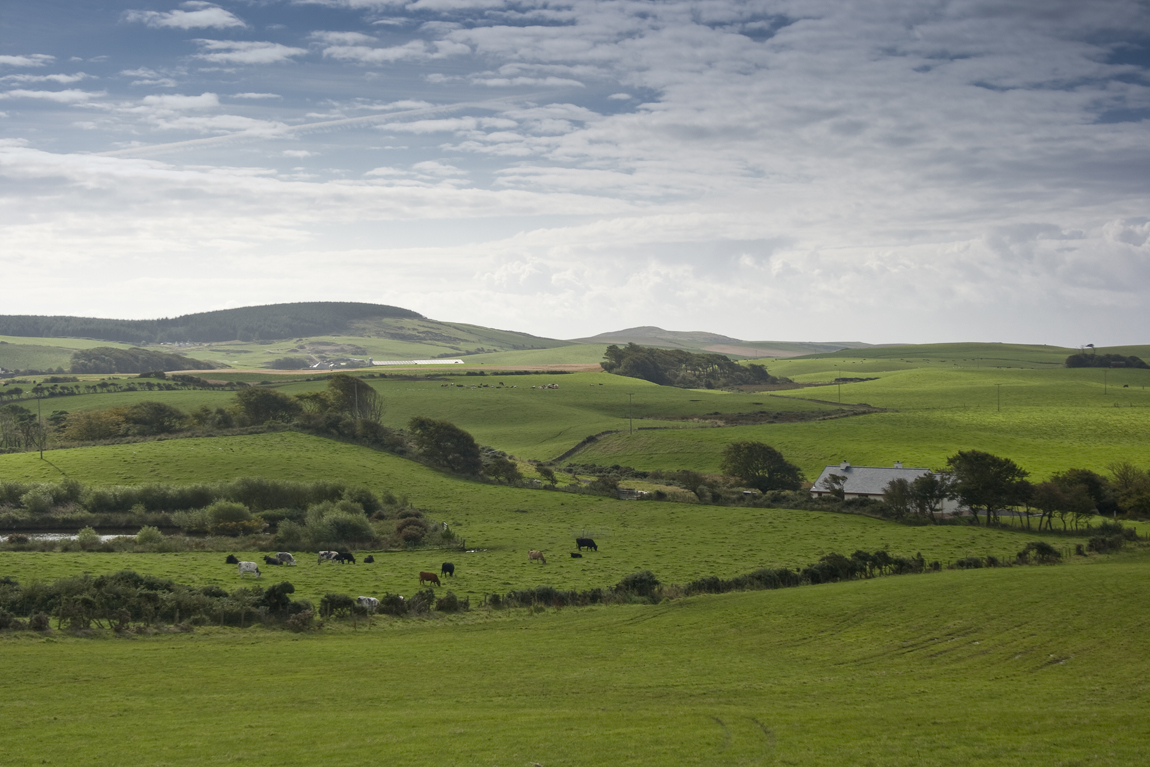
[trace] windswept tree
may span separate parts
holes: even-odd
[[[732,443],[724,448],[721,461],[721,469],[723,473],[738,479],[748,486],[764,492],[774,490],[800,490],[805,479],[801,468],[787,461],[777,449],[760,442],[745,441]]]
[[[372,386],[359,378],[345,373],[337,373],[331,377],[324,395],[329,402],[330,409],[348,415],[357,420],[370,420],[378,423],[382,419],[383,407],[383,400]]]
[[[974,523],[978,524],[978,509],[986,511],[987,523],[998,522],[998,511],[1022,504],[1024,500],[1027,487],[1024,481],[1029,473],[1011,460],[976,450],[960,451],[946,460],[954,479],[953,497],[957,498],[972,511]]]
[[[951,476],[944,473],[928,472],[914,479],[909,485],[910,499],[916,513],[929,518],[937,524],[936,513],[942,510],[944,502],[954,494],[954,482]]]
[[[455,473],[467,475],[479,475],[483,470],[483,461],[478,445],[469,433],[449,422],[417,416],[411,419],[408,427],[414,443],[421,454],[429,463]]]

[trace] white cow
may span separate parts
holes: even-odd
[[[296,562],[290,552],[277,552],[276,557],[282,564],[290,566],[295,566]]]
[[[241,577],[246,573],[254,573],[257,579],[262,575],[256,563],[247,561],[240,561],[238,564],[238,568],[239,576]]]
[[[318,554],[318,560],[317,564],[323,563],[325,560],[330,562],[338,560],[338,552],[334,551],[320,551]]]
[[[377,598],[365,596],[359,596],[356,600],[358,606],[366,608],[369,613],[373,613],[377,611],[379,605],[379,601]]]

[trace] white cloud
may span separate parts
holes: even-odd
[[[219,106],[218,94],[205,92],[197,96],[188,96],[177,94],[150,95],[143,98],[142,103],[146,106],[172,111],[213,108]]]
[[[137,69],[123,70],[119,73],[123,76],[137,78],[130,83],[134,86],[145,85],[164,87],[176,87],[176,81],[172,78],[149,68],[142,67]]]
[[[22,98],[51,101],[64,104],[81,104],[106,95],[105,91],[91,92],[74,89],[59,91],[37,91],[21,89],[16,89],[0,93],[0,98]]]
[[[24,74],[18,75],[9,75],[0,77],[0,82],[26,83],[45,82],[53,82],[61,84],[69,84],[82,81],[86,79],[92,79],[93,76],[81,72],[73,74],[31,75]]]
[[[378,38],[357,32],[347,32],[317,31],[312,33],[309,37],[329,45],[342,45],[346,46],[359,45],[370,45],[378,43]]]
[[[280,99],[283,97],[278,94],[270,93],[245,92],[233,94],[232,98],[255,100]]]
[[[629,94],[625,93],[615,93],[608,96],[607,98],[611,100],[629,100],[633,97]]]
[[[123,17],[126,22],[141,22],[152,28],[194,29],[213,28],[222,29],[247,26],[244,22],[230,12],[214,4],[199,2],[191,2],[183,4],[193,10],[176,10],[165,13],[153,11],[126,11]]]
[[[283,150],[282,155],[286,157],[299,158],[304,158],[314,156],[314,153],[307,150]]]
[[[413,40],[401,45],[381,48],[362,45],[337,45],[326,48],[323,52],[324,57],[370,64],[391,63],[408,60],[431,60],[469,54],[472,50],[465,44],[446,41],[427,42],[422,40]]]
[[[252,64],[270,64],[289,60],[307,53],[306,49],[287,46],[278,43],[246,41],[226,41],[201,39],[196,41],[205,52],[197,54],[196,58],[215,63]]]
[[[43,66],[55,60],[54,56],[43,54],[31,54],[29,55],[0,55],[0,65],[19,67],[38,67]]]

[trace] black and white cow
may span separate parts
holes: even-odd
[[[356,600],[357,605],[366,609],[369,613],[373,613],[377,611],[379,605],[379,601],[377,598],[366,596],[359,596]]]
[[[292,566],[296,566],[296,562],[290,552],[277,552],[276,557],[283,565]]]
[[[238,564],[238,568],[239,576],[242,577],[246,573],[254,573],[257,579],[261,577],[261,573],[256,563],[255,562],[241,561]]]
[[[338,561],[338,552],[334,551],[318,551],[318,560],[317,564],[320,564],[326,561],[331,562]]]

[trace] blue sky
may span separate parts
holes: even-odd
[[[716,332],[751,340],[860,340],[874,343],[973,340],[1102,345],[1150,341],[1150,5],[1138,0],[764,2],[501,2],[497,0],[264,0],[196,2],[42,0],[7,4],[0,18],[0,268],[6,288],[0,312],[146,318],[281,301],[352,300],[401,305],[435,318],[570,338],[639,325]]]

